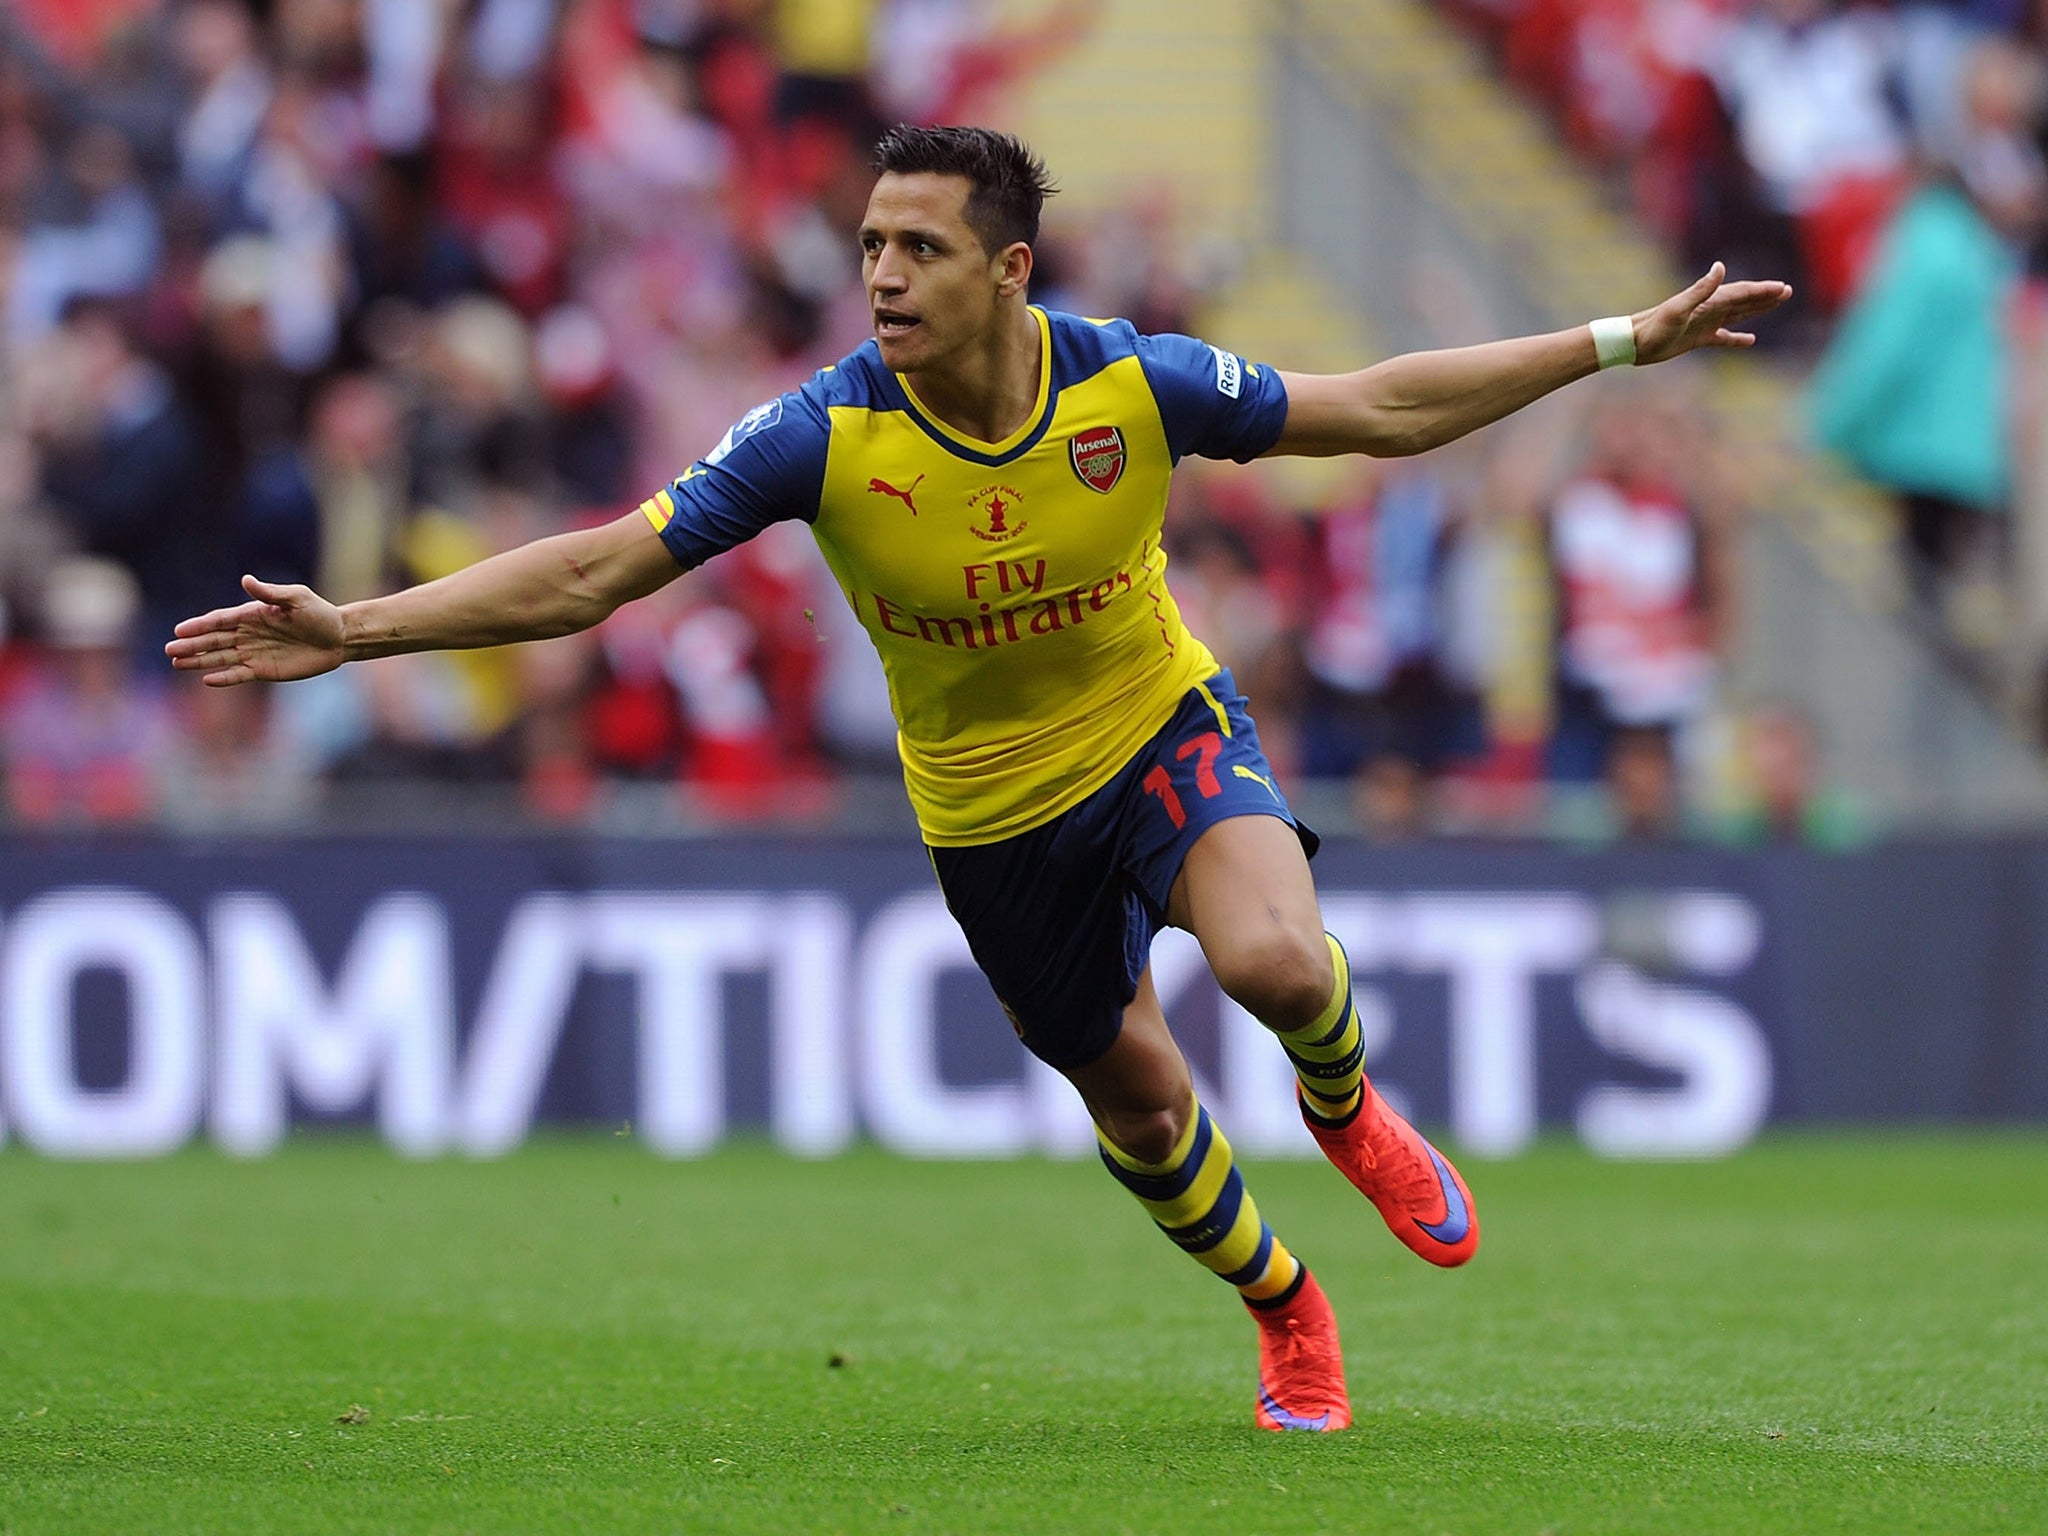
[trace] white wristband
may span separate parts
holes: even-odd
[[[1590,324],[1599,370],[1634,365],[1637,359],[1632,317],[1624,315],[1594,319]]]

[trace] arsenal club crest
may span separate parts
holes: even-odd
[[[1118,427],[1110,426],[1090,430],[1076,435],[1070,442],[1070,457],[1077,476],[1094,491],[1108,493],[1120,479],[1126,463],[1125,444]]]

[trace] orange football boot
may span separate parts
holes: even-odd
[[[1246,1303],[1260,1330],[1260,1366],[1256,1421],[1259,1428],[1274,1431],[1332,1432],[1351,1426],[1336,1319],[1324,1292],[1304,1266],[1300,1290],[1282,1306],[1261,1307]]]
[[[1396,1237],[1420,1257],[1441,1267],[1455,1267],[1468,1261],[1479,1246],[1479,1226],[1470,1192],[1455,1168],[1406,1121],[1386,1104],[1368,1079],[1363,1085],[1363,1100],[1352,1118],[1340,1127],[1319,1123],[1302,1104],[1303,1118],[1327,1158],[1374,1204]]]

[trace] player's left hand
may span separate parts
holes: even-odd
[[[1655,307],[1632,316],[1638,366],[1658,363],[1699,348],[1738,348],[1754,345],[1754,334],[1730,327],[1776,308],[1792,295],[1790,284],[1774,280],[1727,282],[1725,265],[1717,260],[1705,275],[1689,287]]]

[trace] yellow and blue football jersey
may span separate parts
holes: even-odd
[[[885,665],[909,795],[927,843],[958,847],[1008,838],[1055,818],[1114,777],[1218,663],[1185,625],[1166,585],[1161,533],[1171,469],[1184,454],[1248,461],[1273,446],[1286,419],[1286,393],[1275,372],[1183,335],[1141,335],[1125,321],[1098,322],[1033,307],[1043,343],[1039,397],[1025,424],[1001,443],[973,440],[936,419],[870,342],[795,390],[748,412],[715,449],[642,507],[679,562],[693,568],[781,519],[803,518]]]

